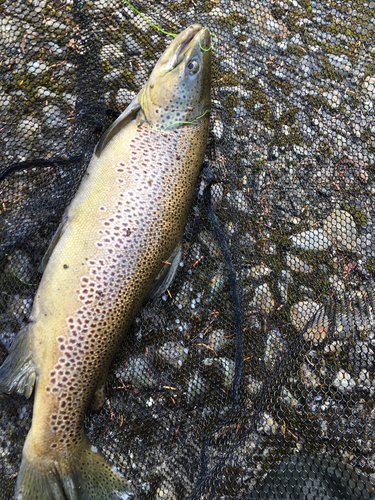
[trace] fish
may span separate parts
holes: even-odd
[[[15,487],[15,499],[20,500],[105,500],[130,498],[133,494],[132,486],[89,441],[84,432],[83,421],[87,409],[100,409],[105,401],[105,383],[109,367],[141,305],[149,298],[161,294],[170,283],[181,259],[181,241],[204,157],[208,132],[211,85],[211,37],[208,29],[197,24],[189,27],[179,34],[160,57],[144,87],[126,109],[101,137],[83,179],[58,228],[42,263],[44,270],[34,301],[29,322],[18,334],[0,370],[0,393],[18,393],[29,398],[34,390],[32,423],[23,448],[22,460]]]

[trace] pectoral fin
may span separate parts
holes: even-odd
[[[141,107],[140,103],[138,101],[138,94],[133,101],[129,105],[125,110],[112,124],[109,128],[105,131],[96,147],[95,154],[99,157],[101,153],[107,144],[114,135],[123,127],[130,121],[135,118]]]
[[[146,298],[146,300],[155,298],[161,296],[167,289],[173,280],[178,268],[178,266],[181,260],[182,248],[181,242],[176,248],[162,269],[158,275],[155,279],[153,284]]]
[[[30,325],[26,325],[18,334],[10,349],[9,354],[0,368],[0,393],[8,393],[6,394],[17,393],[23,395],[29,398],[33,390],[36,378],[35,367],[32,358],[32,350],[30,344]]]
[[[62,234],[68,220],[68,218],[64,217],[61,223],[56,231],[46,252],[38,268],[39,272],[43,273],[46,267],[50,257],[60,238]]]

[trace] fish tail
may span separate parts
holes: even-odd
[[[22,461],[17,480],[15,495],[15,500],[123,500],[130,499],[133,495],[133,490],[123,476],[105,458],[101,453],[86,440],[88,444],[81,453],[78,463],[67,472],[63,473],[62,469],[54,459],[50,461],[51,467],[47,469],[44,465],[43,470],[38,467],[38,463],[34,464],[24,456]]]

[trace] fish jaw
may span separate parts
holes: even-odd
[[[138,98],[147,121],[154,128],[160,130],[174,129],[196,121],[209,111],[211,102],[211,52],[210,47],[211,39],[209,30],[198,25],[193,25],[180,34],[175,39],[160,58]]]

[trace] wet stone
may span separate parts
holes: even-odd
[[[193,376],[189,379],[187,389],[186,398],[188,404],[191,404],[195,401],[203,396],[206,392],[208,387],[205,381],[200,375],[198,371],[196,371]]]
[[[58,106],[54,105],[49,105],[44,108],[44,118],[43,125],[49,128],[64,128],[68,126],[67,118],[65,114]]]
[[[282,361],[283,357],[287,350],[287,346],[285,341],[283,339],[279,330],[272,330],[267,334],[266,346],[263,360],[266,366],[269,371],[273,371],[279,362],[280,363]]]
[[[26,253],[21,250],[16,250],[7,257],[8,261],[6,265],[4,270],[4,274],[9,276],[13,276],[22,282],[28,284],[33,284],[32,275],[33,269],[31,261],[29,257]]]
[[[291,322],[298,332],[302,332],[312,319],[312,323],[307,328],[304,334],[305,340],[317,343],[321,342],[325,339],[329,329],[329,324],[328,317],[325,315],[324,308],[312,300],[308,299],[308,300],[296,303],[290,308],[290,318]]]
[[[286,257],[286,265],[293,271],[305,274],[310,274],[314,269],[310,266],[308,264],[298,257],[287,252]]]
[[[253,299],[249,305],[249,308],[258,311],[262,314],[268,315],[274,310],[275,302],[273,296],[267,283],[261,285],[255,289],[254,295]]]
[[[20,122],[17,128],[17,132],[19,136],[24,138],[25,139],[29,139],[33,137],[38,131],[40,123],[36,118],[27,118]]]
[[[227,337],[226,332],[223,330],[213,330],[213,331],[209,333],[206,340],[207,344],[217,353],[229,345],[230,341]]]
[[[340,210],[335,210],[327,219],[323,221],[323,228],[329,235],[332,240],[336,245],[344,250],[351,251],[355,250],[356,247],[357,235],[356,225],[352,216],[348,212]]]
[[[337,372],[335,379],[333,381],[333,386],[337,387],[338,390],[343,393],[351,392],[354,388],[356,385],[356,383],[354,379],[349,373],[342,369]]]
[[[188,349],[182,345],[176,342],[171,341],[166,343],[158,350],[158,354],[161,360],[163,360],[174,368],[181,369],[188,356]]]
[[[207,367],[212,367],[216,368],[218,372],[222,375],[223,379],[223,385],[226,387],[230,387],[234,381],[235,371],[235,363],[227,358],[207,358],[203,360],[203,365]]]
[[[118,373],[119,378],[121,378],[124,383],[129,383],[138,388],[155,388],[159,386],[160,382],[160,378],[155,368],[152,363],[152,360],[145,356],[135,357],[129,358],[125,365],[119,368]]]
[[[244,277],[248,279],[255,279],[255,280],[268,276],[272,273],[272,269],[269,268],[263,264],[261,264],[252,267],[246,270],[245,273]]]
[[[310,231],[306,231],[291,237],[292,244],[297,248],[308,250],[314,252],[327,250],[332,244],[332,242],[328,236],[328,234],[322,229],[318,229]]]

